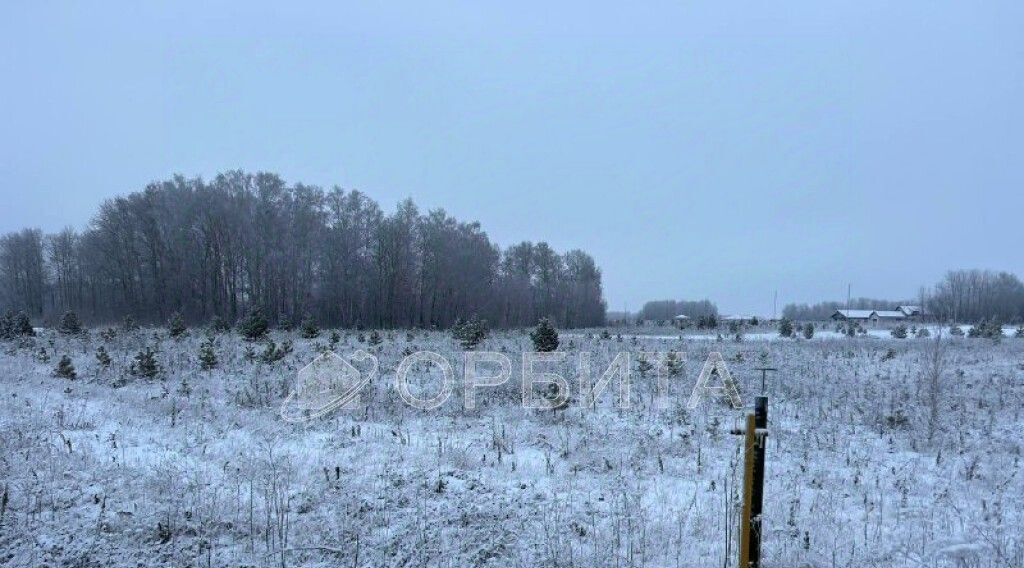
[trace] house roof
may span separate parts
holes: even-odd
[[[744,321],[753,319],[754,316],[742,315],[729,315],[722,318],[725,321]]]
[[[891,318],[898,319],[906,317],[906,315],[904,312],[897,310],[877,310],[873,312],[880,318]]]
[[[837,314],[841,315],[846,318],[851,319],[869,319],[874,312],[873,310],[847,310],[841,309],[836,311],[833,316]]]
[[[676,316],[672,319],[680,320],[683,320],[690,319],[688,316],[681,314]]]
[[[919,314],[923,312],[920,306],[912,305],[901,305],[896,308],[897,310],[902,312],[908,315],[915,314]]]

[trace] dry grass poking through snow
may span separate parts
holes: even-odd
[[[721,350],[748,400],[758,380],[752,369],[766,362],[781,369],[772,381],[764,551],[766,567],[897,566],[1024,566],[1024,476],[1020,463],[1024,429],[1024,340],[956,340],[948,343],[937,374],[929,340],[860,339],[813,341],[686,342],[662,338],[619,341],[584,335],[562,339],[564,352],[594,351],[594,367],[603,371],[619,349],[687,352],[685,375],[671,379],[665,410],[655,407],[655,380],[634,375],[631,409],[615,409],[611,387],[593,410],[580,408],[578,392],[570,409],[556,413],[520,409],[518,373],[509,384],[480,391],[476,410],[463,411],[460,387],[445,407],[428,413],[404,406],[393,388],[394,370],[403,353],[429,348],[451,357],[457,373],[463,372],[454,341],[438,332],[383,332],[384,343],[371,349],[380,357],[382,374],[366,391],[361,408],[303,425],[283,423],[276,414],[299,369],[328,344],[327,333],[314,341],[277,333],[273,341],[293,340],[294,351],[273,364],[249,359],[245,342],[230,334],[216,338],[217,370],[200,370],[201,332],[173,341],[161,330],[143,330],[105,340],[97,333],[71,339],[47,333],[28,342],[0,344],[0,477],[5,495],[0,520],[0,564],[15,566],[695,566],[722,566],[728,546],[732,555],[740,457],[737,438],[728,432],[740,423],[740,414],[715,401],[692,413],[683,407],[708,350]],[[153,345],[164,371],[156,379],[135,378],[128,371],[136,351]],[[517,356],[531,344],[525,332],[496,333],[480,348]],[[70,355],[79,376],[75,381],[52,376],[57,360]],[[428,393],[436,386],[436,375],[421,367],[413,380]],[[355,332],[342,332],[339,354],[363,346]],[[103,369],[94,356],[104,344],[113,362]],[[575,364],[559,369],[575,381]]]

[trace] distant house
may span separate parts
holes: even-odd
[[[688,324],[691,318],[685,315],[680,314],[676,316],[672,319],[673,326],[680,328],[686,327]]]
[[[903,313],[905,317],[918,317],[923,315],[923,311],[920,306],[908,305],[901,305],[896,308],[896,311]]]
[[[901,321],[907,318],[904,312],[899,310],[836,310],[831,317],[834,321],[869,321],[873,323]]]
[[[873,321],[897,321],[905,319],[907,317],[901,310],[874,310],[875,318]]]
[[[729,315],[721,318],[722,321],[727,322],[736,322],[740,324],[750,323],[756,317],[748,315]]]
[[[873,317],[875,310],[836,310],[830,318],[836,321],[876,321]]]

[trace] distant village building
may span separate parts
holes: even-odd
[[[678,328],[683,328],[687,326],[691,318],[685,315],[680,314],[676,316],[672,319],[672,325]]]
[[[901,305],[896,308],[896,310],[904,314],[904,316],[909,318],[914,317],[919,317],[925,314],[920,306],[908,305]]]
[[[750,315],[736,314],[738,315],[728,315],[721,318],[722,321],[728,324],[736,323],[740,325],[748,325],[754,322],[759,322],[762,320],[756,316]]]
[[[836,321],[877,321],[874,310],[836,310],[830,318]]]
[[[897,321],[905,319],[907,317],[902,311],[896,310],[877,310],[873,312],[875,317],[874,321]]]
[[[911,318],[916,318],[922,316],[922,310],[917,306],[900,306],[895,310],[836,310],[830,318],[835,321],[852,321],[863,322],[868,321],[872,323],[885,322],[896,322],[905,320]]]

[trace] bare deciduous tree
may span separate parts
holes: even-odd
[[[604,321],[601,274],[592,257],[577,249],[561,256],[546,243],[520,243],[501,253],[478,224],[458,221],[439,208],[422,215],[411,200],[402,201],[392,215],[384,215],[377,204],[358,191],[329,190],[302,184],[288,185],[276,174],[233,171],[218,175],[211,182],[179,176],[149,185],[142,191],[105,201],[84,233],[69,229],[45,238],[38,229],[5,235],[0,242],[0,307],[26,310],[38,317],[74,311],[90,321],[115,321],[129,314],[138,321],[163,322],[174,312],[195,323],[218,317],[230,322],[257,308],[269,317],[297,321],[308,313],[327,326],[448,327],[458,318],[477,315],[499,326],[531,325],[544,316],[565,327],[595,325]]]

